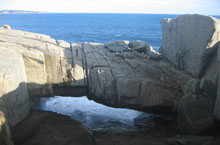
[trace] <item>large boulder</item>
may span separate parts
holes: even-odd
[[[211,53],[212,49],[219,40],[220,42],[220,20],[216,18],[208,16],[198,15],[183,15],[173,19],[163,19],[161,22],[163,34],[162,46],[159,51],[169,59],[169,60],[182,69],[192,74],[197,77],[202,75],[204,69],[206,69],[207,62],[206,55]]]
[[[12,126],[16,124],[22,120],[28,115],[30,106],[30,101],[28,92],[27,87],[27,80],[26,76],[25,67],[22,55],[17,53],[6,51],[0,51],[0,103],[0,111],[3,112],[7,119],[10,125],[12,125]]]
[[[24,63],[27,76],[27,84],[29,93],[31,97],[51,96],[55,95],[53,84],[56,84],[64,88],[67,87],[86,86],[84,79],[82,64],[77,66],[78,60],[75,56],[75,51],[74,51],[76,47],[73,47],[68,43],[62,40],[57,40],[50,38],[50,36],[39,34],[27,32],[16,30],[12,30],[0,28],[0,37],[1,45],[0,50],[9,50],[23,55]],[[82,61],[81,57],[79,61]]]
[[[11,29],[10,25],[4,25],[3,28],[5,29],[9,29],[10,30]]]
[[[152,50],[152,46],[151,46],[147,43],[137,40],[135,41],[129,42],[128,47],[132,49],[130,50],[135,50],[141,53],[147,53],[147,52]]]
[[[110,106],[131,108],[136,109],[143,110],[147,112],[162,113],[174,111],[178,102],[183,96],[182,88],[185,84],[191,77],[183,72],[175,69],[169,62],[165,60],[155,61],[149,58],[148,54],[145,54],[131,51],[123,52],[112,52],[102,44],[92,43],[83,43],[82,48],[81,48],[85,54],[86,58],[86,66],[89,95],[89,98],[99,102]]]
[[[196,94],[191,93],[184,96],[184,97],[180,102],[178,106],[178,112],[177,110],[178,118],[178,125],[181,131],[185,133],[195,134],[202,133],[214,125],[214,119],[213,112],[214,100],[208,96],[207,96]]]
[[[111,42],[107,42],[104,44],[105,48],[109,49],[110,51],[114,52],[121,51],[119,52],[126,51],[130,48],[128,46],[129,42],[127,41],[121,40],[117,40],[119,41]]]
[[[154,60],[157,60],[161,58],[161,54],[152,48],[152,46],[145,42],[144,42],[137,40],[135,41],[129,42],[128,47],[131,48],[131,51],[136,51],[140,53],[147,53],[149,57],[150,58]]]

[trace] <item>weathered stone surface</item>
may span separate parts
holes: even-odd
[[[119,41],[102,44],[96,43],[77,43],[70,44],[64,41],[53,39],[49,36],[10,29],[5,27],[0,28],[0,54],[1,58],[0,63],[0,94],[0,109],[5,115],[10,125],[14,125],[20,121],[28,114],[29,108],[29,97],[39,97],[51,95],[55,95],[58,87],[63,92],[68,89],[69,93],[77,87],[82,87],[86,95],[88,92],[89,98],[110,106],[132,108],[148,112],[161,113],[175,111],[179,102],[178,111],[179,126],[183,132],[194,133],[199,133],[208,128],[213,124],[212,107],[213,109],[213,99],[208,98],[202,94],[206,93],[216,97],[216,90],[218,82],[220,53],[220,46],[218,42],[220,39],[220,21],[212,17],[197,15],[184,15],[174,19],[166,19],[162,21],[163,37],[163,44],[160,50],[171,62],[166,60],[149,45],[143,42],[135,41],[130,43],[127,41]],[[219,84],[214,114],[220,120],[220,113]],[[202,82],[196,79],[192,80],[191,76],[173,67],[173,63],[195,76],[202,78]]]
[[[12,136],[15,144],[18,145],[72,145],[95,145],[95,141],[90,131],[82,126],[81,124],[68,117],[61,115],[56,114],[56,113],[40,111],[31,111],[30,115],[21,123],[12,128]]]
[[[28,94],[26,82],[27,82],[24,63],[23,60],[22,55],[21,55],[17,53],[5,51],[0,51],[0,103],[0,111],[2,111],[5,115],[10,125],[14,125],[24,119],[29,112],[30,105],[29,102],[29,94]],[[9,58],[10,55],[10,60]]]
[[[173,68],[171,64],[165,60],[157,61],[151,60],[147,54],[140,54],[142,53],[127,51],[129,52],[112,52],[107,49],[103,44],[87,43],[83,43],[82,48],[85,54],[86,58],[88,79],[89,91],[89,97],[99,102],[112,106],[119,107],[123,107],[134,108],[143,110],[145,107],[145,111],[161,113],[168,110],[160,108],[166,107],[175,110],[177,102],[181,99],[183,95],[181,90],[185,84],[191,77],[184,73]]]
[[[152,50],[152,47],[147,43],[137,40],[136,41],[130,42],[129,41],[128,47],[132,49],[133,50],[135,50],[139,52],[140,53],[147,53],[147,52]]]
[[[187,85],[192,87],[191,92],[196,93],[206,93],[214,97],[217,96],[214,109],[214,114],[216,118],[220,120],[220,109],[219,80],[219,76],[220,68],[219,70],[220,56],[220,20],[216,18],[207,16],[199,15],[184,15],[174,19],[165,19],[161,21],[163,32],[163,42],[160,52],[168,58],[168,59],[179,67],[183,69],[197,77],[201,78],[200,88],[198,90],[198,83],[194,81]],[[218,87],[218,92],[216,91]]]
[[[173,19],[163,19],[161,22],[163,33],[163,39],[162,46],[160,52],[168,58],[172,62],[181,68],[187,71],[195,76],[200,76],[201,70],[205,68],[204,64],[207,62],[204,62],[203,58],[206,54],[206,51],[210,51],[210,50],[220,39],[220,20],[213,17],[200,15],[182,15],[177,18]]]
[[[154,60],[158,60],[162,58],[162,55],[158,52],[153,49],[152,49],[146,53],[149,55],[150,59]]]
[[[118,40],[119,41],[112,42],[108,42],[104,44],[105,47],[111,51],[114,52],[121,51],[119,52],[126,51],[130,48],[128,46],[129,42],[128,41]]]
[[[11,132],[7,121],[5,117],[3,112],[0,111],[0,144],[3,145],[13,145],[13,142],[11,136]]]
[[[205,96],[193,94],[191,93],[192,94],[187,94],[180,102],[178,108],[178,113],[177,111],[178,117],[178,123],[179,127],[182,132],[187,133],[196,134],[201,133],[210,128],[214,123],[213,108],[214,104],[213,100]]]
[[[205,79],[210,80],[214,85],[215,83],[215,89],[217,89],[217,91],[216,92],[212,91],[212,93],[216,95],[216,100],[214,110],[214,114],[217,119],[220,120],[220,81],[219,77],[220,71],[219,65],[220,61],[220,46],[218,43],[218,46],[215,51],[211,61],[210,62],[209,66],[205,72],[204,76],[202,77]]]
[[[218,80],[217,96],[216,101],[215,100],[214,113],[215,117],[219,120],[220,120],[220,84],[219,86],[220,82],[220,77]]]
[[[27,77],[27,84],[30,96],[35,97],[54,95],[57,93],[62,94],[66,86],[68,93],[72,86],[73,91],[75,87],[87,87],[90,98],[108,105],[118,107],[126,107],[139,109],[148,108],[150,112],[158,112],[166,110],[161,108],[166,107],[175,111],[176,105],[183,95],[182,89],[185,84],[191,77],[188,75],[178,70],[174,69],[168,61],[162,59],[159,61],[153,61],[156,59],[161,58],[160,54],[154,50],[153,50],[151,46],[137,40],[129,45],[134,49],[145,48],[148,52],[145,54],[128,48],[129,42],[127,41],[119,41],[102,44],[96,43],[86,43],[70,44],[64,41],[59,40],[57,41],[49,37],[44,35],[20,31],[3,29],[0,28],[0,36],[1,46],[0,50],[10,50],[22,54],[25,66]]]
[[[1,46],[0,50],[10,50],[22,54],[24,59],[26,72],[27,76],[28,90],[31,97],[49,96],[55,94],[52,88],[52,84],[59,84],[62,86],[85,86],[84,75],[83,73],[79,75],[83,70],[82,65],[77,65],[79,59],[75,59],[73,53],[73,48],[70,47],[70,44],[64,41],[60,40],[57,41],[45,35],[38,34],[15,30],[9,30],[0,28],[0,34]],[[77,61],[76,65],[74,61]]]
[[[200,94],[201,93],[200,84],[201,80],[200,82],[200,79],[196,78],[191,79],[193,80],[187,81],[189,82],[185,85],[184,90],[184,94],[191,94],[189,93]]]
[[[215,97],[217,95],[216,92],[217,94],[217,89],[215,84],[214,84],[209,80],[202,79],[200,85],[200,89],[205,92],[209,94],[210,95]]]

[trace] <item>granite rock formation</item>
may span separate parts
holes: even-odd
[[[0,28],[0,72],[1,76],[0,85],[0,111],[5,115],[10,126],[13,126],[24,119],[28,114],[30,109],[32,98],[39,97],[61,95],[74,96],[87,95],[89,98],[107,105],[115,107],[131,108],[147,112],[158,113],[164,113],[177,112],[178,116],[179,126],[182,131],[188,133],[201,133],[213,125],[214,121],[214,117],[220,119],[219,75],[220,23],[218,19],[212,17],[199,15],[184,15],[174,19],[168,19],[162,20],[163,38],[163,43],[160,49],[160,53],[154,50],[149,44],[139,41],[130,42],[124,41],[109,42],[104,44],[83,42],[70,44],[61,40],[54,40],[50,36],[9,29],[5,27]],[[188,126],[192,126],[189,131]]]
[[[207,65],[206,64],[208,60],[208,55],[211,55],[220,39],[219,34],[220,36],[220,30],[219,26],[220,24],[220,20],[216,18],[207,16],[199,15],[182,15],[177,18],[173,19],[167,18],[169,19],[163,19],[161,22],[163,34],[163,40],[162,45],[159,51],[165,56],[173,63],[182,69],[190,73],[196,77],[201,77],[206,69]]]
[[[175,111],[176,105],[183,95],[182,89],[185,84],[191,77],[185,73],[174,68],[171,63],[162,58],[159,53],[152,49],[152,47],[146,43],[138,41],[134,42],[121,41],[111,42],[104,44],[86,43],[70,44],[61,40],[55,40],[45,35],[31,33],[22,31],[12,30],[1,28],[0,31],[0,36],[1,46],[0,51],[5,52],[11,51],[14,53],[21,54],[25,69],[24,74],[28,78],[22,82],[27,82],[27,88],[31,98],[44,96],[59,95],[68,89],[73,93],[75,88],[79,89],[80,87],[85,88],[84,93],[96,101],[115,107],[120,107],[133,108],[150,112],[160,113],[165,112]],[[140,52],[139,49],[145,49],[145,52]],[[120,47],[120,50],[116,51],[115,47]]]
[[[128,51],[126,50],[118,52],[112,52],[107,49],[105,49],[105,45],[101,44],[89,43],[83,43],[81,48],[85,55],[86,59],[86,66],[88,85],[88,94],[89,98],[110,106],[132,108],[140,110],[146,110],[147,112],[162,113],[171,111],[175,111],[177,102],[182,98],[183,94],[182,89],[185,84],[185,82],[191,78],[190,76],[180,71],[173,68],[171,64],[167,61],[163,59],[155,61],[151,59],[151,57],[148,53],[140,53],[135,50]],[[123,43],[123,47],[127,48],[128,44],[125,46],[126,43]],[[153,53],[152,49],[147,51],[149,51]]]
[[[168,61],[169,60],[181,69],[186,71],[194,76],[195,78],[189,81],[185,87],[184,96],[180,103],[179,107],[178,116],[180,121],[179,125],[183,132],[192,133],[200,133],[206,129],[213,125],[214,120],[213,111],[214,107],[214,114],[217,119],[220,119],[220,105],[219,88],[219,66],[220,32],[220,20],[216,18],[207,16],[199,15],[184,15],[174,19],[164,19],[161,21],[163,32],[163,43],[160,49],[161,54],[167,57]]]

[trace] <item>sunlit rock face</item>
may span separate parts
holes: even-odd
[[[45,35],[38,34],[15,30],[11,30],[2,28],[0,30],[1,51],[13,51],[22,54],[27,78],[27,85],[30,97],[37,97],[58,95],[75,96],[88,95],[90,99],[94,99],[94,100],[110,106],[131,108],[143,110],[151,112],[161,113],[166,112],[175,111],[176,105],[183,95],[182,91],[181,91],[185,83],[190,77],[186,74],[173,68],[169,62],[163,59],[159,53],[153,50],[149,44],[138,41],[129,43],[128,41],[122,41],[112,42],[109,44],[104,44],[86,43],[70,44],[64,41],[59,40],[55,40]],[[116,47],[124,48],[117,51]]]
[[[10,30],[2,28],[0,30],[1,50],[14,51],[14,52],[22,54],[25,66],[27,76],[27,80],[29,93],[31,97],[35,97],[39,96],[40,97],[54,94],[51,84],[59,84],[63,86],[71,86],[80,85],[84,86],[85,84],[83,80],[84,78],[82,66],[76,65],[73,61],[73,55],[72,50],[69,43],[62,41],[57,41],[45,35],[38,34],[21,31],[15,30]]]
[[[152,53],[152,49],[148,49],[146,53],[140,53],[135,50],[129,50],[127,49],[113,52],[108,50],[110,49],[103,44],[91,43],[83,43],[81,49],[85,56],[86,67],[86,72],[88,84],[89,91],[88,96],[90,98],[107,105],[117,107],[122,107],[138,109],[148,111],[146,112],[162,113],[171,111],[171,109],[175,110],[175,106],[178,101],[182,98],[183,92],[181,91],[186,81],[191,77],[184,73],[173,68],[171,64],[167,61],[163,59],[156,60],[152,60],[150,54],[148,53]],[[128,48],[128,43],[126,47],[124,45],[127,43],[122,43],[124,48]],[[121,43],[116,42],[113,46]]]
[[[194,133],[194,134],[203,132],[209,128],[214,124],[214,114],[217,119],[220,119],[220,110],[219,83],[219,68],[220,30],[220,20],[216,18],[208,16],[198,15],[183,15],[173,19],[163,19],[161,22],[163,33],[163,43],[160,49],[160,52],[179,68],[186,71],[191,74],[196,78],[190,80],[184,88],[184,96],[181,100],[179,104],[177,113],[178,115],[178,121],[179,127],[183,132],[188,133]],[[214,113],[212,112],[214,107]]]
[[[162,47],[160,48],[160,52],[176,65],[182,69],[192,74],[197,77],[201,76],[207,64],[207,58],[214,50],[215,44],[220,41],[220,20],[216,18],[208,16],[200,15],[182,15],[177,18],[173,19],[165,19],[161,20],[162,29],[163,33]]]
[[[0,103],[0,109],[6,117],[9,124],[13,126],[14,125],[24,119],[29,112],[30,105],[29,98],[26,81],[26,77],[25,68],[22,55],[17,53],[6,51],[0,51]]]

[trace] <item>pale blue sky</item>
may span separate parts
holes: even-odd
[[[19,10],[47,11],[50,12],[72,12],[85,13],[83,12],[90,13],[148,13],[171,14],[184,14],[188,13],[192,14],[193,13],[211,15],[220,15],[220,0],[0,0],[0,10],[10,9]]]

